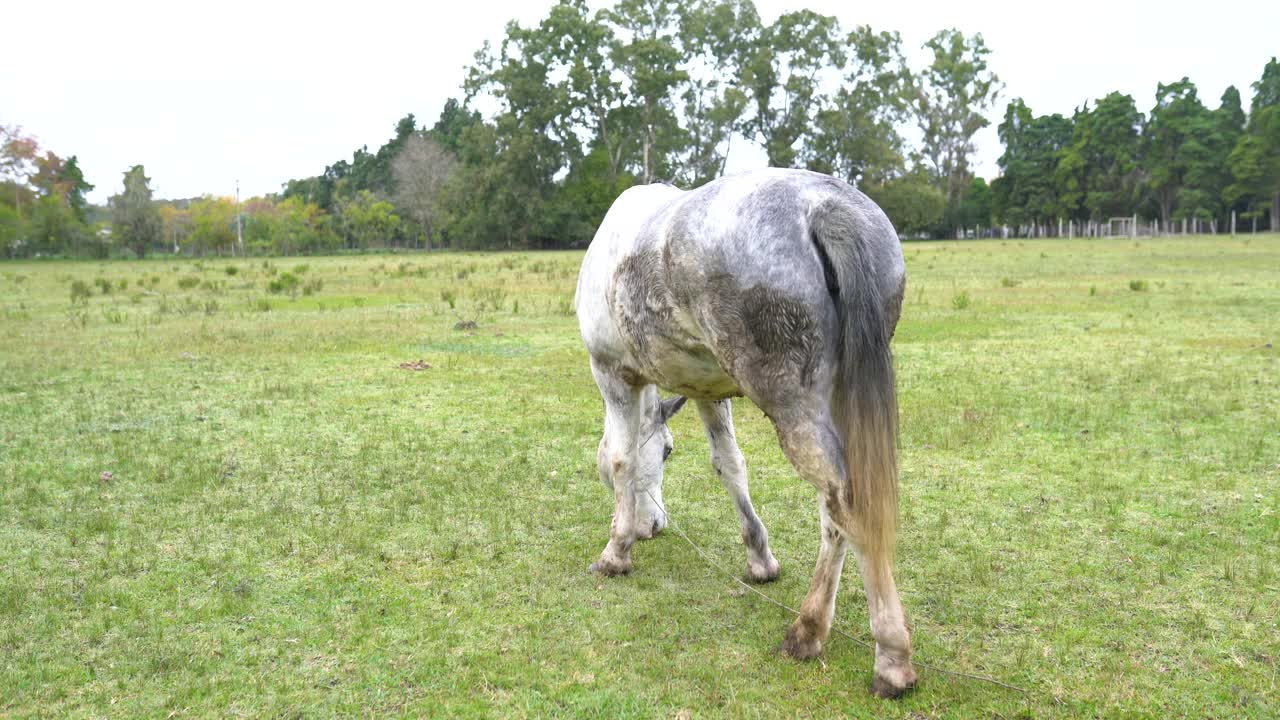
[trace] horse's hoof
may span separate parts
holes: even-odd
[[[757,563],[749,560],[747,564],[746,582],[758,584],[762,584],[771,582],[777,579],[780,575],[780,567],[776,560],[771,560],[768,564]]]
[[[639,541],[650,540],[656,538],[664,529],[666,525],[657,520],[656,519],[650,528],[639,532],[636,539]]]
[[[814,637],[807,637],[808,633],[803,630],[798,630],[796,625],[792,625],[788,630],[779,648],[780,652],[796,660],[802,661],[812,659],[822,653],[822,642]]]
[[[897,665],[882,669],[876,669],[871,690],[873,695],[883,699],[898,699],[915,687],[917,679],[916,673],[909,663],[904,666]]]
[[[596,573],[606,577],[614,577],[627,574],[631,571],[631,567],[629,563],[625,564],[600,560],[590,565],[589,569],[591,573]]]

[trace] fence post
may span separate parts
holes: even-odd
[[[1231,212],[1231,235],[1233,238],[1236,234],[1236,211],[1233,209]]]

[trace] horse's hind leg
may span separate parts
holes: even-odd
[[[800,614],[788,630],[781,648],[783,652],[797,659],[809,659],[819,654],[829,633],[834,615],[836,597],[848,545],[848,537],[830,517],[829,489],[837,487],[843,475],[843,461],[837,436],[829,421],[796,420],[789,414],[773,418],[784,453],[802,476],[818,489],[821,527],[821,544],[810,588],[801,606]]]
[[[868,601],[871,629],[876,644],[875,674],[872,691],[883,697],[895,697],[913,686],[917,677],[911,663],[911,646],[904,613],[893,578],[888,550],[883,548],[873,555],[861,540],[860,530],[847,501],[847,470],[840,441],[833,424],[825,413],[785,416],[774,420],[784,452],[803,477],[818,489],[822,527],[822,544],[814,577],[798,618],[788,630],[781,650],[794,657],[804,659],[817,655],[829,633],[834,613],[834,603],[848,540],[857,548]]]
[[[767,530],[757,515],[750,499],[745,461],[737,444],[732,419],[731,403],[728,399],[719,401],[698,401],[698,410],[707,433],[713,468],[733,501],[738,512],[743,541],[747,549],[747,579],[754,582],[769,582],[779,577],[779,565],[769,549]]]
[[[605,431],[599,455],[602,479],[607,475],[614,493],[615,504],[609,540],[598,561],[589,567],[592,571],[611,576],[628,573],[631,568],[630,550],[637,538],[636,518],[637,466],[639,455],[637,451],[642,420],[642,388],[630,385],[609,371],[602,369],[593,360],[592,371],[605,403]]]

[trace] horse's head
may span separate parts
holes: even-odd
[[[673,437],[666,423],[686,404],[686,398],[682,396],[661,400],[655,389],[650,389],[651,396],[644,401],[645,411],[639,431],[638,450],[635,456],[636,525],[641,539],[654,536],[667,525],[667,518],[663,508],[662,491],[665,463],[674,449]],[[612,469],[610,465],[610,454],[607,436],[601,440],[598,456],[600,477],[606,486],[613,488]]]
[[[668,520],[663,506],[662,491],[665,463],[674,449],[673,436],[666,424],[686,403],[684,395],[657,401],[646,415],[645,424],[641,432],[642,445],[639,449],[639,474],[637,485],[637,512],[636,525],[642,537],[655,535],[667,525]]]

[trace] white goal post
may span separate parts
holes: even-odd
[[[1108,223],[1108,235],[1112,237],[1135,237],[1137,234],[1136,221],[1136,217],[1111,217]]]

